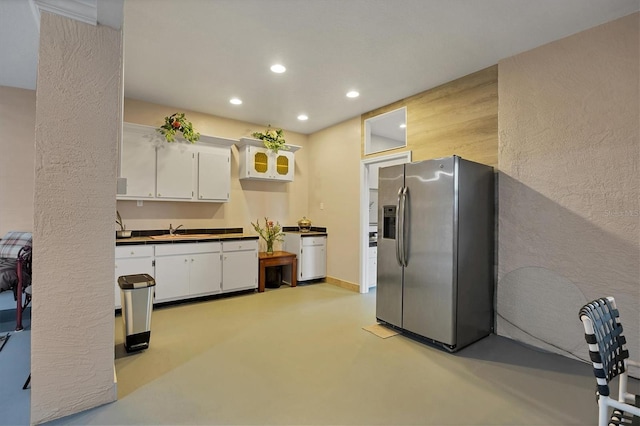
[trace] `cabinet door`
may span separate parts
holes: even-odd
[[[155,301],[160,302],[168,300],[174,300],[186,297],[189,293],[189,255],[177,255],[175,256],[164,256],[156,257],[155,275],[156,285],[155,294],[156,296]]]
[[[302,281],[318,278],[322,278],[326,276],[326,256],[325,245],[316,245],[312,246],[304,246],[302,249],[301,259],[299,264],[301,270],[299,274],[299,279]]]
[[[123,133],[121,169],[121,176],[127,179],[127,193],[123,195],[118,196],[118,198],[133,198],[137,199],[152,198],[155,196],[156,184],[156,149],[154,141],[148,137],[139,129],[130,129],[125,126]]]
[[[219,293],[221,290],[221,266],[220,253],[189,254],[190,272],[189,295],[199,295]]]
[[[248,166],[247,172],[248,176],[254,178],[263,178],[267,179],[270,177],[271,159],[267,149],[256,147],[248,147],[247,151],[249,168]]]
[[[176,142],[175,145],[166,144],[157,148],[157,198],[184,199],[193,199],[193,171],[194,153]]]
[[[121,308],[121,301],[120,288],[118,282],[118,277],[126,275],[139,274],[148,274],[153,277],[154,275],[153,259],[150,257],[145,258],[131,258],[115,259],[115,308]]]
[[[257,250],[253,251],[245,251],[223,252],[222,277],[222,288],[223,292],[245,289],[257,288],[258,272],[258,263]]]
[[[293,181],[294,171],[294,154],[288,151],[280,150],[277,154],[273,154],[271,178],[284,181]]]
[[[374,251],[370,250],[370,254],[368,258],[367,281],[369,289],[376,286],[377,282],[377,258]]]
[[[198,152],[198,200],[217,200],[228,201],[229,197],[230,183],[230,151],[228,149],[218,152]]]

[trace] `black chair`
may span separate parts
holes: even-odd
[[[589,352],[597,382],[597,389],[596,394],[599,407],[599,426],[614,425],[640,425],[640,396],[627,392],[627,369],[629,365],[640,367],[639,363],[629,360],[629,352],[625,348],[626,340],[622,333],[623,329],[619,319],[619,314],[613,296],[595,300],[580,308],[579,315],[585,330],[585,338],[589,348]],[[618,399],[612,398],[610,394],[609,382],[618,375]],[[609,407],[613,408],[612,414],[609,416]]]

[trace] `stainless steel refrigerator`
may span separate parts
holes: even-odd
[[[441,346],[450,351],[455,351],[490,334],[493,327],[494,250],[495,229],[494,220],[494,175],[492,167],[465,160],[457,156],[448,157],[381,168],[379,172],[379,201],[376,316],[379,321]]]

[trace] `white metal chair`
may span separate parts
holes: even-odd
[[[623,329],[619,318],[619,314],[613,296],[595,300],[580,308],[579,315],[585,330],[585,338],[589,348],[589,352],[597,382],[597,389],[596,393],[599,407],[599,426],[614,425],[640,425],[640,396],[627,392],[627,369],[629,365],[640,366],[637,362],[629,360],[629,352],[625,348],[626,340],[622,333]],[[619,384],[618,399],[612,398],[610,394],[609,382],[618,375]],[[613,407],[613,412],[609,416],[609,407]]]

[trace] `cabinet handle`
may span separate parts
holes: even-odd
[[[149,193],[148,196],[151,197],[152,197],[152,193]]]
[[[194,262],[194,259],[192,257],[191,262]]]
[[[188,259],[185,258],[184,262],[186,262],[184,263],[188,262]]]
[[[162,195],[159,193],[156,195],[159,197]]]
[[[132,250],[130,254],[133,255],[136,253],[133,251]]]

